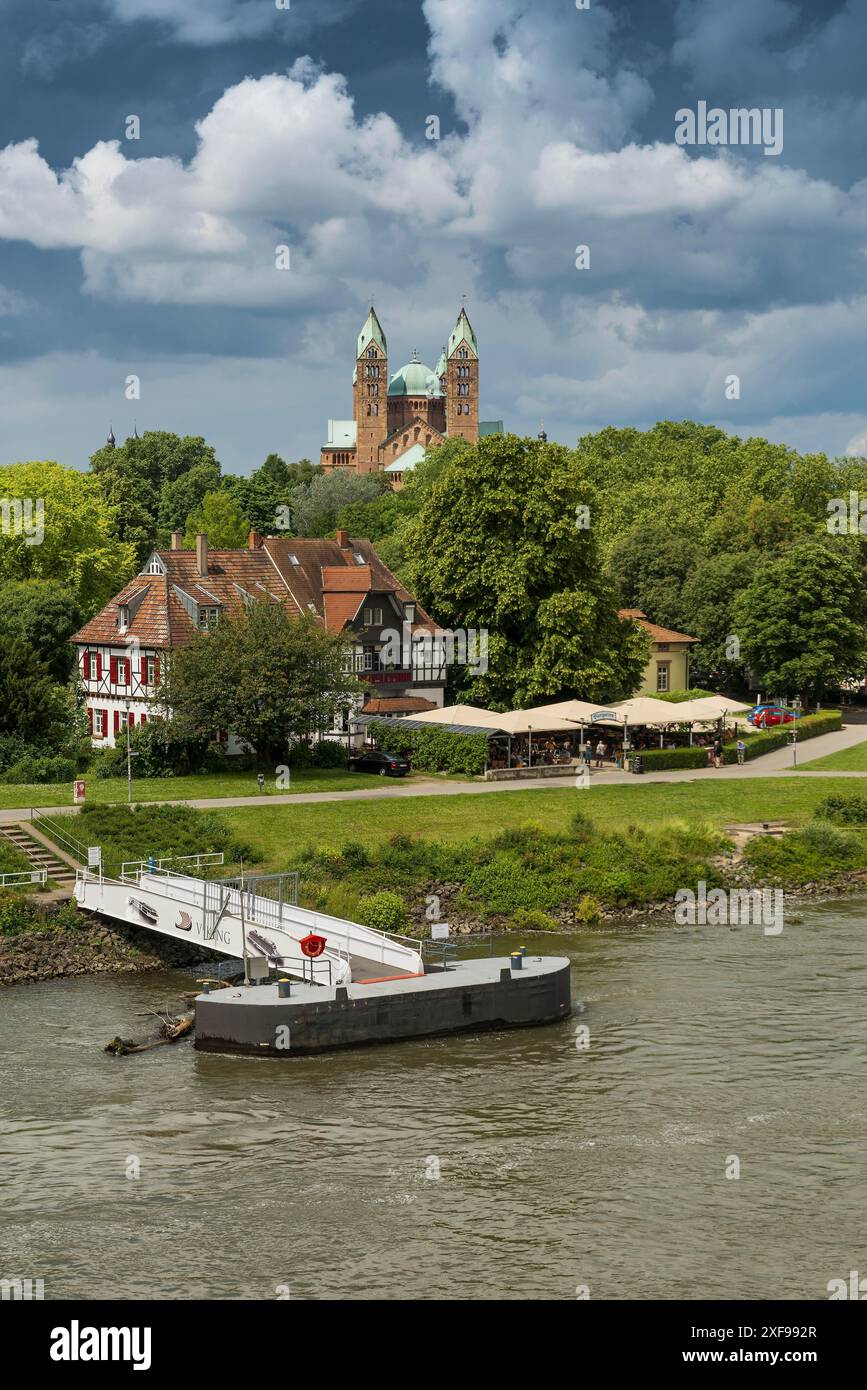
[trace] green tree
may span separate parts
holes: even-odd
[[[733,625],[754,680],[764,691],[784,695],[800,694],[809,703],[848,680],[861,680],[867,673],[867,601],[856,543],[827,539],[802,542],[766,559],[734,603]]]
[[[387,475],[382,473],[356,474],[347,470],[336,470],[330,473],[322,473],[297,491],[295,499],[294,529],[302,537],[327,537],[336,531],[338,517],[350,504],[371,501],[391,490]]]
[[[241,549],[247,544],[250,528],[249,520],[243,514],[238,504],[228,492],[222,490],[206,494],[200,506],[195,509],[187,519],[184,545],[188,548],[195,548],[197,534],[202,533],[207,534],[209,546],[214,549]]]
[[[272,453],[265,460],[263,464],[248,477],[227,474],[222,483],[239,504],[255,529],[263,535],[295,534],[294,522],[299,490],[311,482],[314,477],[321,476],[320,470],[305,459],[293,464],[287,464],[279,455]]]
[[[414,555],[413,570],[416,594],[444,629],[487,630],[489,637],[489,671],[472,679],[469,669],[453,673],[459,686],[480,703],[505,707],[574,696],[601,701],[631,694],[639,684],[649,649],[645,632],[618,619],[615,590],[603,573],[593,522],[599,500],[579,469],[574,454],[561,446],[509,435],[488,437],[453,458],[434,481],[417,517],[407,528]]]
[[[133,546],[138,564],[142,563],[154,548],[167,543],[169,531],[181,527],[190,510],[199,504],[207,491],[213,490],[219,485],[220,467],[213,448],[202,437],[181,436],[165,431],[150,431],[139,437],[133,436],[117,447],[104,446],[91,456],[91,468],[105,498],[116,510],[118,537]]]
[[[15,635],[5,635],[0,644],[0,734],[17,734],[29,742],[65,736],[67,713],[63,689],[54,682],[48,669],[25,639]]]
[[[172,736],[186,740],[212,736],[219,730],[231,731],[250,745],[262,761],[284,762],[290,741],[333,727],[336,716],[349,708],[362,687],[345,669],[350,648],[347,638],[327,633],[313,614],[290,615],[281,604],[254,603],[239,616],[226,618],[212,631],[200,634],[173,654],[160,694]]]
[[[75,594],[58,580],[28,580],[0,584],[0,642],[14,635],[24,640],[47,667],[53,680],[63,684],[68,680],[76,660],[75,651],[67,640],[82,625],[83,614]]]
[[[134,547],[117,540],[117,510],[107,503],[96,479],[79,471],[50,462],[30,462],[0,467],[0,504],[5,500],[0,547],[0,581],[59,580],[70,589],[87,616],[107,602],[135,571]],[[41,514],[41,532],[25,533],[12,506],[16,503],[29,506],[34,528]]]

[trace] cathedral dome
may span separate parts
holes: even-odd
[[[388,395],[393,397],[411,395],[440,396],[442,392],[438,378],[431,368],[415,358],[398,370],[389,382]]]

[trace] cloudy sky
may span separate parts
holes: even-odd
[[[49,457],[80,467],[108,433],[159,428],[206,436],[228,470],[249,472],[273,449],[288,459],[317,458],[328,417],[350,415],[354,341],[372,297],[387,333],[392,370],[417,351],[433,366],[464,296],[481,345],[482,416],[568,442],[599,427],[690,417],[828,453],[863,452],[867,443],[867,90],[863,81],[867,0],[592,0],[584,11],[569,0],[314,0],[145,0],[0,0],[0,462]],[[674,142],[677,110],[713,106],[782,109],[784,152],[771,158],[758,146],[682,146]],[[291,271],[276,269],[275,247],[290,246]],[[576,270],[576,246],[590,246],[590,270]],[[126,400],[127,376],[141,378],[141,400]],[[726,379],[740,377],[740,400],[727,399]],[[426,139],[431,115],[439,118],[440,140]]]

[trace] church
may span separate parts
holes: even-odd
[[[434,370],[420,361],[415,351],[410,361],[389,377],[387,340],[373,306],[357,340],[355,370],[353,376],[353,420],[329,420],[327,443],[322,447],[320,463],[325,472],[343,468],[359,473],[386,472],[395,488],[401,488],[406,473],[447,438],[459,437],[473,443],[486,434],[502,433],[502,423],[479,421],[479,353],[476,337],[464,308]]]

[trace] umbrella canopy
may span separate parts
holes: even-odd
[[[413,716],[413,723],[428,723],[440,725],[467,726],[482,728],[487,730],[503,728],[503,720],[505,716],[489,710],[464,704],[456,704],[418,714]]]
[[[558,732],[575,732],[581,723],[590,724],[592,714],[602,708],[579,700],[571,700],[512,712],[497,717],[499,726],[511,734]]]
[[[628,722],[629,726],[669,724],[679,722],[681,718],[678,712],[681,706],[646,696],[638,696],[611,707],[616,716],[616,723]]]
[[[702,723],[711,723],[723,718],[735,711],[745,711],[751,706],[742,704],[724,697],[713,696],[685,702],[671,706],[677,712],[674,718],[679,722]]]

